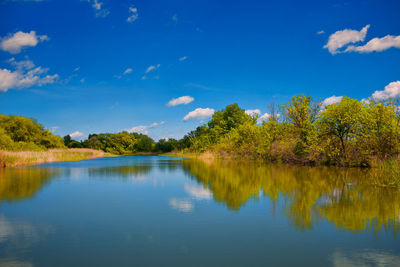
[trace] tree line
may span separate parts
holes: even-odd
[[[191,132],[185,137],[190,139],[188,150],[198,152],[209,152],[230,157],[251,158],[302,164],[320,164],[346,166],[370,166],[378,160],[385,160],[398,157],[400,150],[400,120],[399,109],[393,100],[379,101],[372,99],[362,101],[344,96],[340,102],[325,106],[321,102],[313,101],[310,96],[299,95],[291,98],[288,103],[279,107],[271,105],[268,119],[257,125],[258,115],[249,115],[236,104],[229,105],[221,111],[215,112],[210,121]]]
[[[88,138],[80,142],[72,139],[70,135],[64,136],[64,145],[70,148],[89,148],[102,150],[113,154],[124,155],[132,154],[144,152],[149,153],[157,153],[161,152],[163,153],[180,150],[185,148],[183,139],[179,140],[173,139],[161,139],[157,142],[145,134],[135,133],[129,133],[125,131],[118,133],[111,133],[89,134]]]
[[[293,97],[286,104],[279,106],[271,104],[268,119],[261,122],[257,114],[248,114],[236,104],[232,104],[219,111],[215,112],[209,121],[190,132],[180,139],[162,139],[156,142],[147,135],[127,132],[91,134],[83,141],[75,141],[68,135],[63,138],[54,135],[33,119],[20,116],[10,116],[0,115],[0,150],[40,150],[52,148],[93,148],[120,155],[131,154],[142,152],[151,152],[155,153],[177,151],[196,153],[208,152],[224,157],[248,158],[282,162],[305,164],[320,164],[346,166],[370,166],[375,162],[390,159],[397,158],[400,151],[400,120],[399,107],[393,100],[377,101],[372,98],[364,101],[347,97],[343,97],[340,102],[324,106],[321,102],[315,101],[310,96],[298,95]]]

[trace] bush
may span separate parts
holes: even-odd
[[[0,113],[0,150],[19,151],[29,150],[32,151],[38,151],[53,148],[63,148],[64,146],[62,138],[54,135],[44,128],[41,124],[37,123],[34,119],[30,119],[22,116],[7,116]]]

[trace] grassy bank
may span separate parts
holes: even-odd
[[[0,168],[5,167],[12,167],[28,165],[32,165],[41,163],[63,161],[76,161],[96,158],[103,157],[107,155],[111,155],[99,150],[89,149],[81,149],[78,148],[74,149],[51,149],[47,151],[22,151],[18,152],[8,151],[0,151]]]

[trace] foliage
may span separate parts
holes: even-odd
[[[299,95],[291,98],[287,104],[281,106],[280,113],[276,113],[274,104],[270,106],[271,112],[269,120],[257,123],[258,117],[249,115],[236,104],[228,105],[223,109],[214,113],[210,121],[198,127],[179,140],[173,139],[162,139],[156,142],[147,135],[130,132],[90,134],[86,140],[80,141],[73,140],[68,134],[63,140],[59,137],[53,135],[34,120],[19,116],[10,116],[0,115],[0,150],[24,150],[39,151],[44,149],[61,147],[76,148],[90,148],[121,155],[140,153],[162,153],[176,151],[180,151],[192,153],[201,153],[206,152],[224,157],[263,159],[273,161],[306,164],[329,164],[343,166],[372,166],[377,162],[398,157],[400,152],[400,122],[399,109],[392,100],[378,102],[373,99],[361,101],[344,96],[340,102],[322,107],[321,103],[314,101],[309,96]]]
[[[0,150],[19,151],[29,150],[32,151],[38,151],[53,148],[64,148],[64,143],[61,137],[54,135],[33,119],[28,118],[21,116],[7,116],[0,113]]]
[[[248,116],[237,104],[229,105],[225,109],[216,112],[208,123],[191,132],[183,138],[185,145],[184,149],[193,152],[212,152],[224,157],[242,157],[266,159],[277,161],[307,164],[327,164],[353,166],[371,166],[376,160],[389,159],[397,156],[400,151],[400,119],[397,106],[390,100],[383,102],[377,102],[372,99],[363,102],[344,96],[340,102],[323,107],[308,96],[293,96],[286,105],[282,105],[282,118],[275,113],[270,119],[260,125],[256,125],[257,117]]]

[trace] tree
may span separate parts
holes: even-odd
[[[364,114],[362,103],[355,99],[347,97],[343,97],[340,103],[330,105],[326,106],[324,110],[321,113],[319,121],[319,129],[322,135],[335,136],[340,141],[341,153],[344,157],[346,153],[347,143],[351,141],[360,133],[361,125]]]
[[[312,100],[310,96],[299,95],[291,98],[288,104],[283,105],[284,113],[286,121],[290,123],[294,128],[293,139],[298,139],[295,143],[293,148],[293,152],[297,157],[302,158],[307,157],[312,149],[313,144],[315,140],[316,132],[315,128],[314,123],[317,117],[320,105]]]
[[[305,128],[309,124],[313,124],[317,117],[320,106],[318,103],[312,101],[310,96],[299,95],[291,98],[288,104],[283,105],[285,118],[290,122],[297,128],[301,130]]]
[[[382,159],[395,155],[399,153],[400,145],[400,125],[398,116],[396,115],[397,107],[392,100],[384,102],[378,102],[371,97],[365,107],[365,115],[363,120],[362,139],[363,139],[360,145],[366,152],[377,156]]]
[[[232,129],[238,128],[241,125],[248,121],[249,122],[255,123],[255,119],[245,113],[246,112],[242,109],[235,103],[231,105],[226,106],[223,110],[215,112],[212,117],[212,119],[208,122],[208,126],[213,132],[216,135],[217,139],[227,133]]]
[[[40,124],[36,120],[20,116],[7,116],[0,113],[0,125],[1,133],[0,133],[3,145],[1,145],[3,149],[12,150],[41,150],[51,148],[63,148],[64,146],[62,138],[54,135],[46,129]]]
[[[64,139],[64,145],[68,147],[69,144],[72,140],[70,135],[65,135],[63,139]]]

